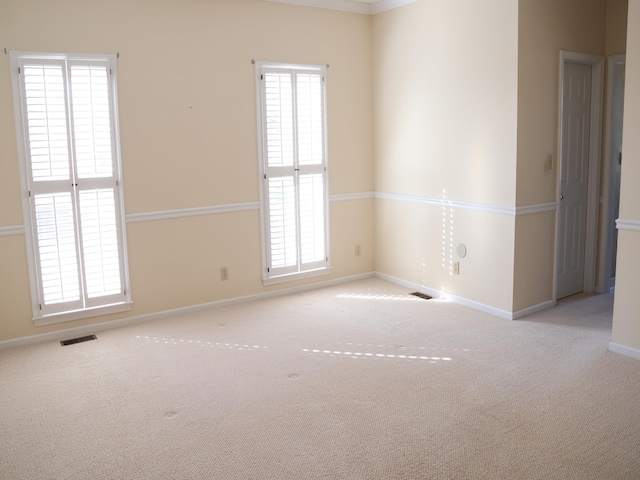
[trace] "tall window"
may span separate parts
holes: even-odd
[[[13,85],[24,199],[25,222],[30,266],[34,320],[38,325],[128,309],[130,302],[126,264],[121,179],[116,117],[115,56],[81,56],[11,52]]]
[[[282,65],[257,63],[258,85],[258,101],[260,133],[262,198],[264,254],[264,282],[270,283],[327,273],[329,268],[327,158],[326,149],[325,66]]]

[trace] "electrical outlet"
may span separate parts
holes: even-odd
[[[355,247],[355,256],[360,256],[361,254],[361,246],[360,244],[356,244]]]
[[[220,268],[220,276],[222,281],[224,281],[228,280],[229,276],[228,275],[228,267],[225,266]]]
[[[453,263],[453,274],[455,275],[459,275],[460,273],[460,262],[457,261]]]

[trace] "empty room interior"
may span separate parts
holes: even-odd
[[[640,0],[1,0],[0,5],[0,383],[0,478],[640,478],[640,195],[640,63]]]

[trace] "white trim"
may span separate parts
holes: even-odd
[[[434,198],[395,194],[380,192],[374,192],[374,198],[380,199],[400,201],[408,203],[414,203],[439,207],[454,208],[464,209],[504,215],[516,216],[525,215],[555,211],[557,208],[557,202],[548,203],[516,207],[506,207],[470,202],[464,202],[445,199]]]
[[[515,312],[507,311],[448,293],[444,292],[411,282],[378,272],[375,273],[376,277],[414,290],[431,295],[431,296],[447,300],[457,304],[465,306],[509,320],[514,320],[522,318],[526,316],[556,306],[556,300],[547,301]]]
[[[380,0],[370,4],[354,0],[265,0],[276,3],[283,3],[304,6],[336,10],[369,15],[373,15],[396,8],[400,7],[404,5],[416,2],[418,0]]]
[[[260,206],[259,202],[246,202],[248,203],[217,205],[211,206],[141,213],[126,214],[126,223],[134,223],[170,219],[174,219],[186,217],[256,210],[260,210]],[[374,198],[374,192],[364,192],[360,193],[330,195],[330,202],[346,201],[353,200],[370,199]],[[12,226],[0,227],[0,236],[20,235],[25,233],[25,229],[24,225],[16,225]]]
[[[376,272],[375,276],[386,281],[414,290],[442,299],[447,300],[460,305],[465,306],[509,320],[513,320],[513,314],[509,311],[500,309],[468,299],[434,289],[412,282],[407,281],[402,279],[378,272]]]
[[[525,215],[553,211],[558,207],[556,202],[512,208],[508,207],[495,207],[482,204],[477,204],[465,202],[447,201],[439,199],[382,193],[378,192],[360,192],[348,194],[335,194],[329,196],[329,202],[335,202],[370,199],[377,198],[424,204],[440,207],[444,206],[454,208],[459,208],[496,213],[514,215]],[[256,210],[260,209],[260,202],[245,202],[247,203],[216,205],[211,206],[128,214],[125,218],[127,223],[134,223],[206,215]],[[0,236],[18,235],[26,233],[24,225],[0,227]]]
[[[13,226],[3,226],[5,227],[0,226],[0,237],[5,236],[20,235],[24,235],[25,233],[25,229],[24,225],[15,225]]]
[[[516,311],[512,313],[512,319],[516,320],[524,317],[556,306],[556,300],[548,300],[550,301],[543,302],[539,304],[531,306],[521,310]]]
[[[614,353],[621,354],[635,359],[640,360],[640,350],[612,342],[609,342],[609,350]]]
[[[304,6],[313,7],[336,10],[371,15],[371,6],[367,4],[349,0],[265,0],[267,1],[277,3],[283,3]]]
[[[55,341],[131,325],[148,321],[156,320],[235,304],[287,295],[375,277],[414,290],[461,305],[469,307],[509,320],[516,319],[556,305],[554,301],[545,302],[513,313],[451,294],[433,289],[408,281],[378,272],[369,272],[346,277],[269,291],[261,293],[221,300],[135,316],[47,333],[0,341],[0,350],[10,348],[49,341]]]
[[[256,136],[258,157],[259,175],[258,181],[259,191],[259,198],[258,207],[260,211],[260,234],[261,256],[261,277],[267,270],[267,260],[268,250],[265,239],[268,237],[268,223],[265,209],[263,209],[263,204],[266,192],[265,182],[266,174],[263,160],[265,153],[265,148],[261,134],[263,126],[263,109],[261,77],[261,62],[256,62],[254,70],[255,78],[256,106]]]
[[[41,326],[65,322],[75,320],[128,311],[132,309],[133,301],[128,301],[117,304],[102,306],[67,312],[46,315],[39,317],[34,317],[32,320],[36,326]]]
[[[556,199],[561,196],[563,101],[564,67],[566,63],[576,63],[592,66],[591,92],[590,133],[587,206],[585,244],[583,291],[587,293],[594,293],[596,285],[596,263],[598,228],[599,192],[600,176],[603,97],[604,73],[604,57],[561,50],[559,54],[559,88],[558,101],[557,172]],[[560,215],[558,215],[556,221],[555,256],[555,271],[558,272],[559,253]],[[554,276],[553,299],[557,300],[557,272]]]
[[[23,106],[19,75],[17,72],[19,52],[10,51],[10,63],[12,82],[13,101],[14,111],[14,120],[16,127],[16,135],[21,191],[21,201],[23,213],[23,221],[28,222],[31,217],[31,211],[28,199],[29,195],[28,181],[29,175],[26,164],[27,152],[26,137],[24,134],[26,115],[23,111]],[[33,227],[28,224],[23,226],[25,237],[29,278],[31,307],[32,314],[38,311],[39,305],[39,290],[37,280],[37,270],[35,258],[35,240],[32,234]]]
[[[361,193],[343,194],[335,194],[329,196],[329,201],[331,202],[346,201],[367,199],[371,199],[375,198],[374,192],[359,192]]]
[[[140,323],[216,308],[235,304],[287,295],[365,279],[375,276],[374,272],[360,274],[331,280],[275,290],[267,292],[216,301],[136,316],[78,327],[13,339],[0,341],[0,350],[4,349],[50,341],[56,341]]]
[[[211,206],[161,211],[143,213],[127,214],[126,219],[127,223],[132,223],[188,217],[215,214],[236,212],[252,210],[259,210],[260,206],[259,202],[247,202],[249,203],[230,204]]]
[[[640,231],[640,221],[636,220],[619,219],[620,218],[616,220],[616,226],[618,230],[636,231]]]
[[[438,207],[457,208],[507,215],[515,215],[517,210],[513,207],[507,207],[476,203],[455,201],[446,199],[422,197],[398,194],[393,194],[381,192],[375,192],[375,199],[395,200],[410,203],[414,203],[434,206]]]
[[[332,271],[332,267],[322,267],[322,268],[306,271],[298,272],[271,277],[267,277],[263,278],[263,284],[266,286],[278,284],[288,282],[312,278],[320,276],[329,275]]]
[[[370,10],[371,10],[370,14],[373,15],[386,11],[400,7],[408,4],[416,2],[418,0],[379,0],[371,5]]]
[[[516,215],[518,216],[522,215],[526,215],[556,211],[558,206],[557,202],[551,202],[551,203],[532,205],[516,207]]]

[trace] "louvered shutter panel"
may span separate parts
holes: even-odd
[[[71,64],[71,82],[75,159],[78,178],[107,177],[113,177],[112,139],[108,75],[107,67],[103,65],[79,65]]]
[[[277,269],[297,265],[297,224],[295,204],[295,193],[293,176],[270,178],[268,183],[269,197],[269,227],[271,262],[271,268]]]
[[[108,66],[100,64],[90,64],[70,62],[70,81],[75,160],[75,164],[78,181],[78,200],[81,230],[81,249],[84,267],[84,282],[88,307],[103,301],[105,296],[122,296],[122,256],[118,229],[113,150],[113,139],[111,121]]]
[[[314,74],[298,73],[296,77],[297,81],[297,87],[298,155],[300,165],[317,165],[322,164],[324,160],[323,149],[324,140],[323,131],[323,110],[322,93],[322,79],[320,74]]]
[[[42,299],[45,306],[67,302],[76,302],[80,300],[80,288],[73,204],[71,193],[61,192],[50,194],[39,194],[34,196],[34,205],[37,234],[38,255],[40,262],[40,271],[42,287]]]
[[[318,73],[297,73],[296,77],[297,93],[297,119],[299,171],[300,241],[301,269],[319,268],[324,264],[326,255],[325,244],[325,194],[323,114],[322,83],[322,76]]]
[[[301,175],[299,183],[300,201],[300,239],[301,261],[302,265],[325,261],[325,230],[324,207],[324,179],[322,174],[314,174],[310,175]]]
[[[293,78],[291,72],[266,72],[264,76],[264,110],[267,184],[268,226],[268,246],[270,261],[270,271],[282,274],[295,271],[298,262],[297,245],[298,240],[294,168],[295,158]]]
[[[289,166],[294,165],[294,130],[293,107],[293,90],[292,77],[290,73],[283,73],[275,72],[265,74],[265,115],[266,127],[267,161],[268,167]]]
[[[66,69],[63,61],[24,63],[22,67],[27,144],[27,169],[29,173],[31,215],[35,239],[35,249],[40,295],[39,304],[43,313],[54,313],[68,309],[82,308],[82,297],[77,239],[77,225],[75,217],[75,199],[73,191],[66,89]]]
[[[65,87],[65,74],[62,62],[23,65],[24,90],[26,113],[31,182],[63,180],[70,180],[70,164],[68,138]]]
[[[120,294],[122,290],[121,280],[120,259],[114,193],[113,189],[96,189],[79,191],[79,200],[81,223],[83,255],[85,271],[86,294],[89,299],[109,295]]]
[[[40,311],[36,316],[72,311],[125,301],[123,278],[123,244],[118,213],[119,194],[116,190],[115,146],[108,60],[85,61],[23,58],[18,63],[21,70],[21,89],[23,105],[23,122],[35,259]]]
[[[324,91],[323,78],[320,72],[288,68],[266,67],[261,70],[263,157],[263,170],[265,174],[265,208],[268,276],[272,277],[325,267],[328,263],[326,203],[327,195],[324,119]]]

